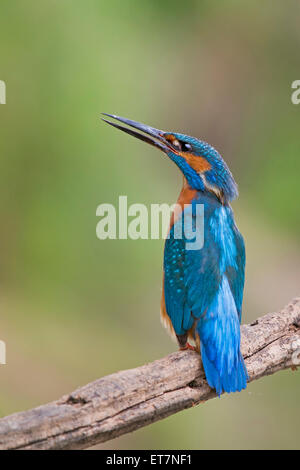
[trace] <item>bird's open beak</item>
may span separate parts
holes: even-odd
[[[142,134],[133,130],[102,118],[102,120],[118,129],[119,129],[137,138],[158,148],[166,153],[170,150],[170,144],[164,137],[164,132],[160,130],[151,127],[138,122],[114,115],[103,113],[102,114],[114,119],[141,131],[147,135]]]

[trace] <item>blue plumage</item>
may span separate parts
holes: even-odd
[[[108,115],[113,118],[143,132],[143,134],[108,121],[112,125],[162,150],[178,167],[184,175],[184,185],[178,200],[181,211],[173,216],[164,252],[164,276],[161,314],[163,319],[177,337],[181,350],[189,347],[188,339],[194,340],[196,344],[195,349],[201,353],[203,365],[208,383],[218,393],[240,391],[246,387],[248,375],[240,350],[240,328],[244,283],[245,253],[244,241],[235,224],[230,202],[238,196],[237,186],[228,167],[219,153],[211,146],[205,142],[183,134],[165,132],[118,116]],[[189,249],[190,241],[188,235],[192,231],[201,237],[200,230],[204,236],[204,243],[198,249]],[[204,224],[199,226],[196,219],[197,209],[201,206],[204,210]],[[177,234],[183,233],[179,239]]]
[[[164,261],[164,289],[166,312],[170,316],[176,336],[182,336],[192,329],[194,339],[199,340],[203,365],[208,383],[219,395],[224,391],[229,393],[242,390],[246,387],[248,376],[240,350],[240,326],[244,281],[245,252],[243,239],[235,224],[232,211],[227,200],[236,192],[236,188],[227,191],[227,197],[219,198],[219,186],[214,192],[212,188],[205,191],[198,190],[190,203],[191,208],[197,204],[203,204],[205,217],[204,224],[204,247],[198,251],[186,251],[186,240],[172,240],[175,227],[170,230],[170,239],[166,241]],[[177,265],[169,261],[174,254],[175,246],[177,253]],[[184,224],[185,216],[184,210],[176,224]],[[227,175],[225,166],[223,178]]]
[[[190,205],[193,209],[196,204],[204,204],[204,245],[202,249],[197,251],[186,251],[186,239],[176,240],[174,234],[177,224],[184,224],[185,216],[184,212],[171,229],[169,237],[165,242],[164,263],[164,291],[166,311],[170,317],[176,335],[181,336],[185,334],[194,327],[193,337],[199,336],[202,360],[207,379],[210,386],[216,389],[217,393],[239,391],[245,388],[248,377],[243,359],[240,353],[240,322],[244,280],[244,271],[245,255],[243,239],[234,222],[232,210],[228,205],[222,205],[214,194],[197,192]]]
[[[223,276],[221,284],[217,293],[212,303],[203,318],[198,321],[196,331],[199,335],[200,339],[202,360],[207,380],[210,386],[214,388],[219,395],[224,391],[229,393],[230,392],[240,391],[246,387],[247,375],[243,359],[240,353],[240,329],[237,311],[234,299],[226,276]]]

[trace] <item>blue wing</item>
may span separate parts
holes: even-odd
[[[169,236],[165,243],[164,260],[164,289],[166,310],[172,322],[176,334],[181,335],[187,332],[193,325],[195,318],[199,318],[208,306],[212,303],[221,282],[221,274],[219,268],[220,249],[210,233],[209,226],[209,219],[211,214],[216,206],[215,202],[203,197],[201,203],[205,202],[204,219],[204,247],[199,250],[186,250],[187,245],[191,240],[186,237],[184,229],[182,232],[182,239],[175,239],[176,224],[182,224],[184,228],[184,219],[179,219],[175,225],[171,228]],[[196,231],[195,206],[198,202],[194,200],[192,205],[184,211],[185,216],[191,215],[193,219],[193,230]]]
[[[205,207],[204,226],[204,247],[199,250],[186,250],[187,239],[184,235],[182,239],[174,239],[174,226],[165,245],[164,268],[165,272],[164,283],[166,310],[171,320],[176,334],[181,335],[187,332],[197,319],[196,332],[200,337],[202,359],[209,384],[216,389],[219,394],[224,390],[228,392],[239,390],[246,387],[247,373],[240,352],[240,332],[239,325],[243,294],[245,253],[243,240],[235,225],[231,208],[222,206],[209,197],[202,197],[201,201],[194,201],[195,204],[204,202]]]
[[[171,320],[174,330],[177,335],[184,335],[193,324],[190,311],[187,302],[187,293],[184,280],[185,266],[185,245],[184,240],[174,239],[174,226],[170,232],[170,238],[166,240],[164,255],[164,289],[165,305],[166,311]]]

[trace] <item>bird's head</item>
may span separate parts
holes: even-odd
[[[114,119],[142,132],[142,133],[108,120],[104,119],[105,122],[137,138],[158,148],[168,155],[171,160],[173,160],[182,172],[188,183],[192,188],[201,191],[208,191],[216,195],[221,202],[227,202],[237,197],[238,193],[237,186],[229,169],[222,157],[214,148],[205,142],[193,137],[174,132],[167,132],[127,119],[114,115],[104,114],[107,116]]]

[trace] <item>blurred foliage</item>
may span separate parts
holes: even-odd
[[[8,365],[1,368],[0,411],[2,415],[30,407],[55,398],[86,382],[119,369],[133,367],[162,356],[176,348],[159,324],[159,311],[163,241],[138,240],[98,241],[95,235],[97,205],[103,202],[117,203],[119,195],[128,195],[128,202],[158,203],[175,201],[181,185],[181,177],[175,166],[153,149],[115,132],[100,122],[100,112],[116,113],[165,129],[180,131],[203,138],[219,149],[231,167],[240,187],[240,199],[234,203],[238,223],[246,238],[248,258],[244,313],[244,322],[280,306],[299,293],[299,237],[300,107],[291,104],[291,83],[299,77],[299,2],[272,0],[264,2],[208,1],[66,0],[2,0],[0,8],[0,78],[7,84],[7,104],[0,106],[0,129],[1,291],[1,338],[7,342]],[[244,394],[224,397],[107,444],[117,448],[299,448],[299,375],[288,371],[250,385]]]

